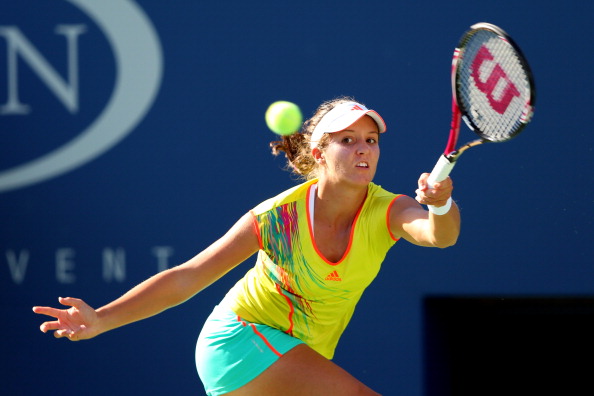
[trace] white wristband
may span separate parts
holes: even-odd
[[[436,207],[432,205],[427,205],[428,210],[432,213],[436,215],[442,215],[446,214],[450,210],[452,203],[452,199],[450,196],[447,201],[445,205],[440,207]]]

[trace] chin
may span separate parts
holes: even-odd
[[[368,186],[373,180],[374,179],[372,175],[371,177],[361,177],[353,178],[349,180],[351,184],[359,186]]]

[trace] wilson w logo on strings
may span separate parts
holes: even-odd
[[[495,61],[494,56],[484,44],[479,50],[475,58],[472,63],[471,70],[471,74],[478,89],[485,94],[492,108],[499,114],[504,114],[513,99],[520,96],[519,90],[510,79],[499,63],[495,64],[491,72],[488,76],[481,75],[481,68],[484,62],[491,61]]]

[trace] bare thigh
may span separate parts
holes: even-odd
[[[294,348],[285,354],[276,362],[256,378],[241,388],[227,394],[229,396],[260,396],[264,395],[271,396],[317,396],[353,396],[357,395],[366,396],[379,395],[359,381],[343,369],[322,356],[303,343]]]

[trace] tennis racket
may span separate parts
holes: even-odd
[[[452,90],[452,118],[449,138],[443,154],[437,162],[428,179],[429,188],[448,177],[461,154],[471,147],[490,142],[505,142],[517,136],[531,120],[534,111],[535,89],[532,73],[526,60],[520,49],[506,32],[494,25],[486,23],[479,23],[474,25],[462,36],[453,56],[451,72]],[[480,138],[456,149],[462,119]]]

